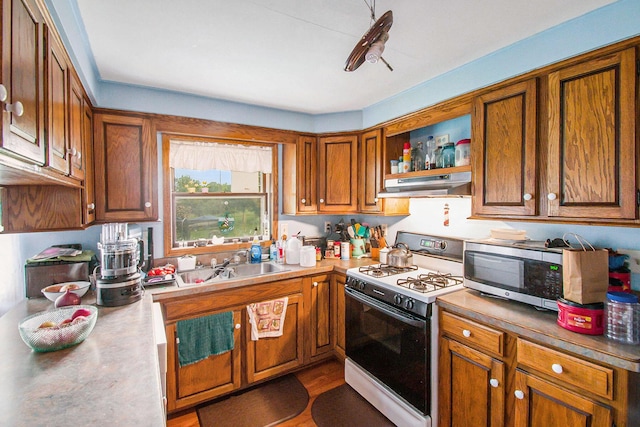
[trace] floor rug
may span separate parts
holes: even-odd
[[[200,427],[259,427],[274,426],[299,414],[306,408],[309,398],[307,391],[293,373],[265,383],[248,390],[197,408]]]
[[[314,402],[311,409],[313,419],[318,427],[355,427],[359,426],[372,427],[391,427],[395,425],[347,384],[344,384],[319,395]]]

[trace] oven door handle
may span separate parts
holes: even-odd
[[[384,312],[384,314],[404,323],[419,328],[424,327],[426,320],[419,318],[398,310],[394,307],[380,302],[375,299],[345,286],[345,294],[350,297],[374,309]]]

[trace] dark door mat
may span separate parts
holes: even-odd
[[[318,427],[354,427],[358,426],[375,427],[393,427],[395,425],[347,384],[344,384],[319,395],[314,402],[311,409],[313,419]]]
[[[298,415],[307,407],[309,397],[307,391],[293,373],[268,382],[236,395],[231,396],[197,408],[200,427],[260,427],[273,426]]]

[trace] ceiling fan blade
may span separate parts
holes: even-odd
[[[365,60],[365,56],[371,45],[373,43],[380,37],[383,32],[388,32],[393,23],[393,16],[392,11],[389,10],[378,19],[371,28],[367,31],[356,45],[347,59],[344,70],[350,72],[356,70]],[[384,61],[390,69],[389,65]]]

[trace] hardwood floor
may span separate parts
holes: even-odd
[[[345,383],[344,376],[344,364],[334,359],[300,371],[295,374],[299,380],[307,389],[309,396],[309,401],[307,406],[303,412],[294,418],[278,425],[280,427],[317,427],[311,416],[311,407],[317,396],[325,392],[341,385]],[[168,419],[167,423],[167,427],[200,427],[197,415],[195,409],[175,417]]]

